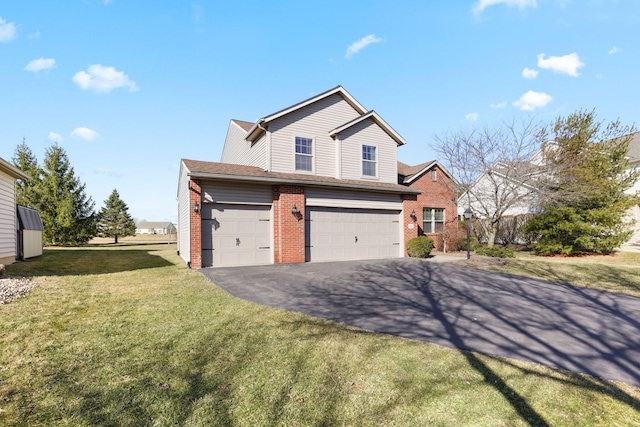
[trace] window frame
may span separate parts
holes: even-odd
[[[315,149],[315,138],[311,137],[298,136],[294,136],[294,150],[293,169],[295,173],[315,173],[315,157],[314,153]],[[302,158],[306,158],[310,159],[310,169],[298,169],[298,161],[299,155],[301,159]],[[305,142],[310,142],[310,154],[301,152],[298,152],[299,142],[302,143],[304,139]]]
[[[369,179],[374,179],[378,178],[378,154],[377,145],[371,144],[361,144],[361,151],[360,149],[361,157],[361,174],[362,178]],[[365,147],[372,148],[374,158],[373,160],[365,159]],[[374,175],[365,174],[365,163],[374,165]]]
[[[423,234],[438,234],[443,232],[445,227],[446,219],[446,212],[445,208],[423,207]],[[440,220],[437,219],[437,212],[441,212],[442,215]],[[426,224],[429,224],[429,231],[427,231]],[[441,224],[441,227],[438,227],[438,224]],[[426,220],[428,216],[430,219]],[[427,214],[429,210],[429,216]],[[439,231],[438,228],[442,228]]]

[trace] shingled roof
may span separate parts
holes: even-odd
[[[410,189],[405,186],[397,184],[355,180],[346,180],[329,177],[301,174],[296,174],[273,172],[269,172],[257,167],[250,166],[182,159],[183,163],[188,170],[188,175],[195,178],[230,179],[228,180],[286,184],[350,188],[365,191],[377,191],[407,194],[419,194],[423,191]]]
[[[232,123],[233,122],[239,126],[244,130],[247,132],[251,129],[254,124],[253,122],[241,121],[242,120],[232,119]]]

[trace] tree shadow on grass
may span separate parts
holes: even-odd
[[[171,266],[175,265],[163,257],[154,253],[156,251],[144,248],[136,249],[122,249],[57,248],[53,249],[45,249],[42,256],[7,266],[8,275],[25,276],[76,276],[114,273]]]

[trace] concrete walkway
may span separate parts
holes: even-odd
[[[640,298],[464,267],[448,262],[456,259],[437,254],[431,261],[407,259],[278,265],[200,270],[216,284],[234,296],[258,303],[337,321],[370,330],[482,353],[525,360],[640,386]]]

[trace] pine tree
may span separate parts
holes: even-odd
[[[39,209],[41,199],[40,194],[40,186],[42,178],[42,171],[35,156],[27,145],[23,137],[23,142],[17,146],[12,160],[14,165],[26,173],[30,176],[30,180],[25,181],[21,180],[16,180],[16,200],[17,204],[35,209]]]
[[[40,188],[41,202],[39,208],[44,226],[44,240],[46,244],[61,245],[83,244],[95,236],[95,217],[93,200],[85,194],[85,187],[76,176],[64,149],[56,143],[46,150]]]
[[[638,203],[638,195],[628,193],[640,176],[640,171],[628,169],[628,151],[633,127],[626,127],[615,121],[603,127],[601,122],[597,122],[595,112],[579,111],[565,118],[558,118],[553,128],[554,137],[545,154],[546,162],[551,165],[550,191],[542,213],[527,224],[526,232],[539,235],[539,241],[531,247],[539,253],[558,253],[571,254],[583,252],[609,253],[627,240],[631,232],[625,220],[628,209]]]
[[[128,212],[128,208],[125,202],[121,200],[118,192],[115,188],[106,201],[104,206],[98,215],[98,223],[97,228],[99,237],[115,237],[115,243],[118,243],[118,237],[132,236],[135,235],[136,226],[132,218]]]

